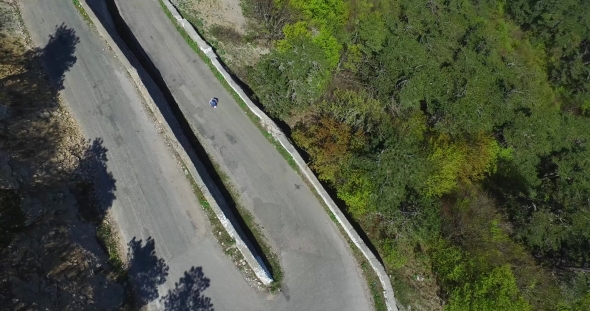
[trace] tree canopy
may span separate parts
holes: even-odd
[[[293,124],[293,140],[309,155],[312,168],[344,202],[349,215],[361,224],[392,274],[405,285],[396,288],[403,303],[422,307],[439,298],[438,306],[450,310],[584,310],[589,307],[587,292],[573,289],[571,279],[589,285],[590,231],[590,48],[590,6],[582,0],[478,0],[418,1],[404,0],[276,0],[271,11],[290,16],[278,37],[271,40],[271,51],[252,67],[247,81],[269,114]],[[433,279],[426,291],[414,275],[427,275]]]

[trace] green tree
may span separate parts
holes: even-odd
[[[340,0],[289,0],[290,5],[302,12],[307,19],[326,27],[336,27],[344,25],[348,17],[348,11],[347,2]]]
[[[249,80],[255,93],[269,113],[274,116],[285,118],[294,110],[303,110],[319,99],[328,86],[331,74],[330,69],[330,61],[320,46],[313,42],[312,38],[304,35],[299,35],[287,46],[280,50],[275,50],[261,59],[251,71]]]
[[[497,310],[520,311],[532,310],[530,305],[520,295],[517,287],[515,278],[509,266],[505,265],[494,269],[489,273],[483,275],[472,282],[465,282],[462,286],[451,293],[449,304],[445,306],[445,310],[454,311],[470,310],[493,311]]]
[[[583,0],[513,0],[450,1],[313,0],[276,1],[295,13],[269,52],[254,66],[250,79],[254,90],[267,111],[281,119],[298,122],[292,133],[296,143],[307,151],[320,178],[329,182],[352,216],[363,228],[377,247],[387,269],[418,293],[405,301],[423,308],[422,298],[433,302],[437,286],[410,280],[410,275],[435,273],[449,310],[555,310],[560,300],[567,311],[584,302],[585,293],[568,294],[569,284],[561,292],[555,279],[544,266],[560,271],[586,268],[590,247],[589,170],[590,112],[590,49],[588,5]],[[565,283],[573,277],[561,272],[558,277]]]

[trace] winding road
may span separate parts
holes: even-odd
[[[79,39],[75,52],[77,60],[65,75],[63,95],[87,138],[101,138],[107,150],[107,167],[116,181],[115,198],[110,208],[125,241],[154,239],[156,252],[148,252],[148,260],[139,261],[140,265],[151,265],[153,256],[169,268],[164,271],[140,267],[135,286],[144,287],[143,281],[159,271],[161,278],[153,281],[157,294],[145,296],[150,309],[189,310],[177,302],[166,304],[160,298],[185,299],[175,282],[185,290],[190,282],[182,276],[198,277],[200,281],[208,279],[201,288],[190,287],[188,293],[204,304],[212,303],[210,310],[371,310],[371,303],[363,276],[346,242],[303,180],[264,137],[211,72],[185,42],[161,9],[157,0],[132,0],[116,1],[122,17],[157,69],[204,148],[230,180],[240,194],[242,203],[253,215],[278,255],[285,274],[281,294],[273,297],[252,288],[217,243],[181,169],[142,106],[142,101],[119,61],[96,32],[85,21],[70,0],[22,0],[21,4],[22,14],[34,44],[43,47],[58,25],[64,25],[74,30]],[[220,99],[216,110],[208,106],[208,99],[214,96]],[[53,59],[46,59],[47,66],[51,68]]]

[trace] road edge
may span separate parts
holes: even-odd
[[[97,33],[104,39],[109,47],[117,57],[129,75],[147,106],[153,114],[159,126],[163,129],[163,133],[169,145],[181,160],[195,182],[218,219],[226,231],[235,241],[238,249],[259,280],[266,286],[270,285],[273,281],[268,270],[264,265],[259,257],[254,255],[247,246],[223,212],[212,195],[202,178],[198,173],[196,168],[187,152],[176,138],[172,130],[162,114],[153,100],[141,79],[137,71],[131,64],[124,54],[119,48],[87,3],[83,0],[78,2],[96,29]]]
[[[227,83],[258,119],[263,128],[272,135],[290,155],[303,175],[315,189],[337,221],[353,243],[362,253],[369,262],[374,271],[377,275],[381,283],[388,311],[398,311],[398,309],[390,279],[383,266],[376,257],[362,240],[359,235],[336,204],[329,195],[293,145],[272,119],[256,106],[233,79],[220,63],[217,56],[210,45],[198,34],[190,22],[183,18],[174,5],[168,0],[161,0],[171,14],[189,35],[194,42],[196,42],[200,50],[208,57],[212,64],[223,77]]]

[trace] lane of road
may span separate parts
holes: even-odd
[[[228,176],[240,194],[243,204],[253,215],[264,230],[271,245],[278,253],[285,273],[283,294],[264,306],[268,310],[370,310],[370,304],[364,279],[350,250],[335,226],[299,175],[295,173],[272,145],[262,135],[207,67],[189,47],[163,12],[157,0],[126,0],[116,2],[123,18],[151,60],[158,69],[185,116],[195,131],[206,151]],[[212,110],[207,101],[214,96],[219,98],[219,106]],[[254,304],[243,303],[240,310],[261,310]]]
[[[107,149],[107,167],[116,181],[115,199],[110,208],[119,227],[123,241],[154,239],[156,254],[169,268],[165,283],[158,288],[160,296],[165,295],[183,275],[193,267],[201,267],[205,277],[211,280],[208,288],[184,287],[186,296],[177,296],[176,307],[169,310],[186,310],[177,304],[188,303],[187,298],[197,301],[205,301],[208,296],[215,310],[244,310],[244,304],[253,310],[271,309],[271,302],[267,302],[265,295],[250,288],[242,275],[218,245],[179,165],[172,156],[142,107],[141,100],[121,64],[99,36],[85,22],[70,1],[56,0],[23,0],[20,4],[23,18],[33,41],[37,46],[44,47],[59,25],[73,29],[80,40],[75,47],[76,62],[65,75],[63,95],[68,103],[85,136],[90,139],[100,138]],[[136,260],[140,274],[137,285],[142,287],[154,308],[162,306],[151,291],[156,290],[160,270],[149,251]],[[45,63],[50,69],[60,64],[54,59],[48,58]],[[68,42],[57,42],[64,47],[57,47],[53,56],[59,57],[59,48],[66,50]],[[184,281],[202,281],[201,278]]]

